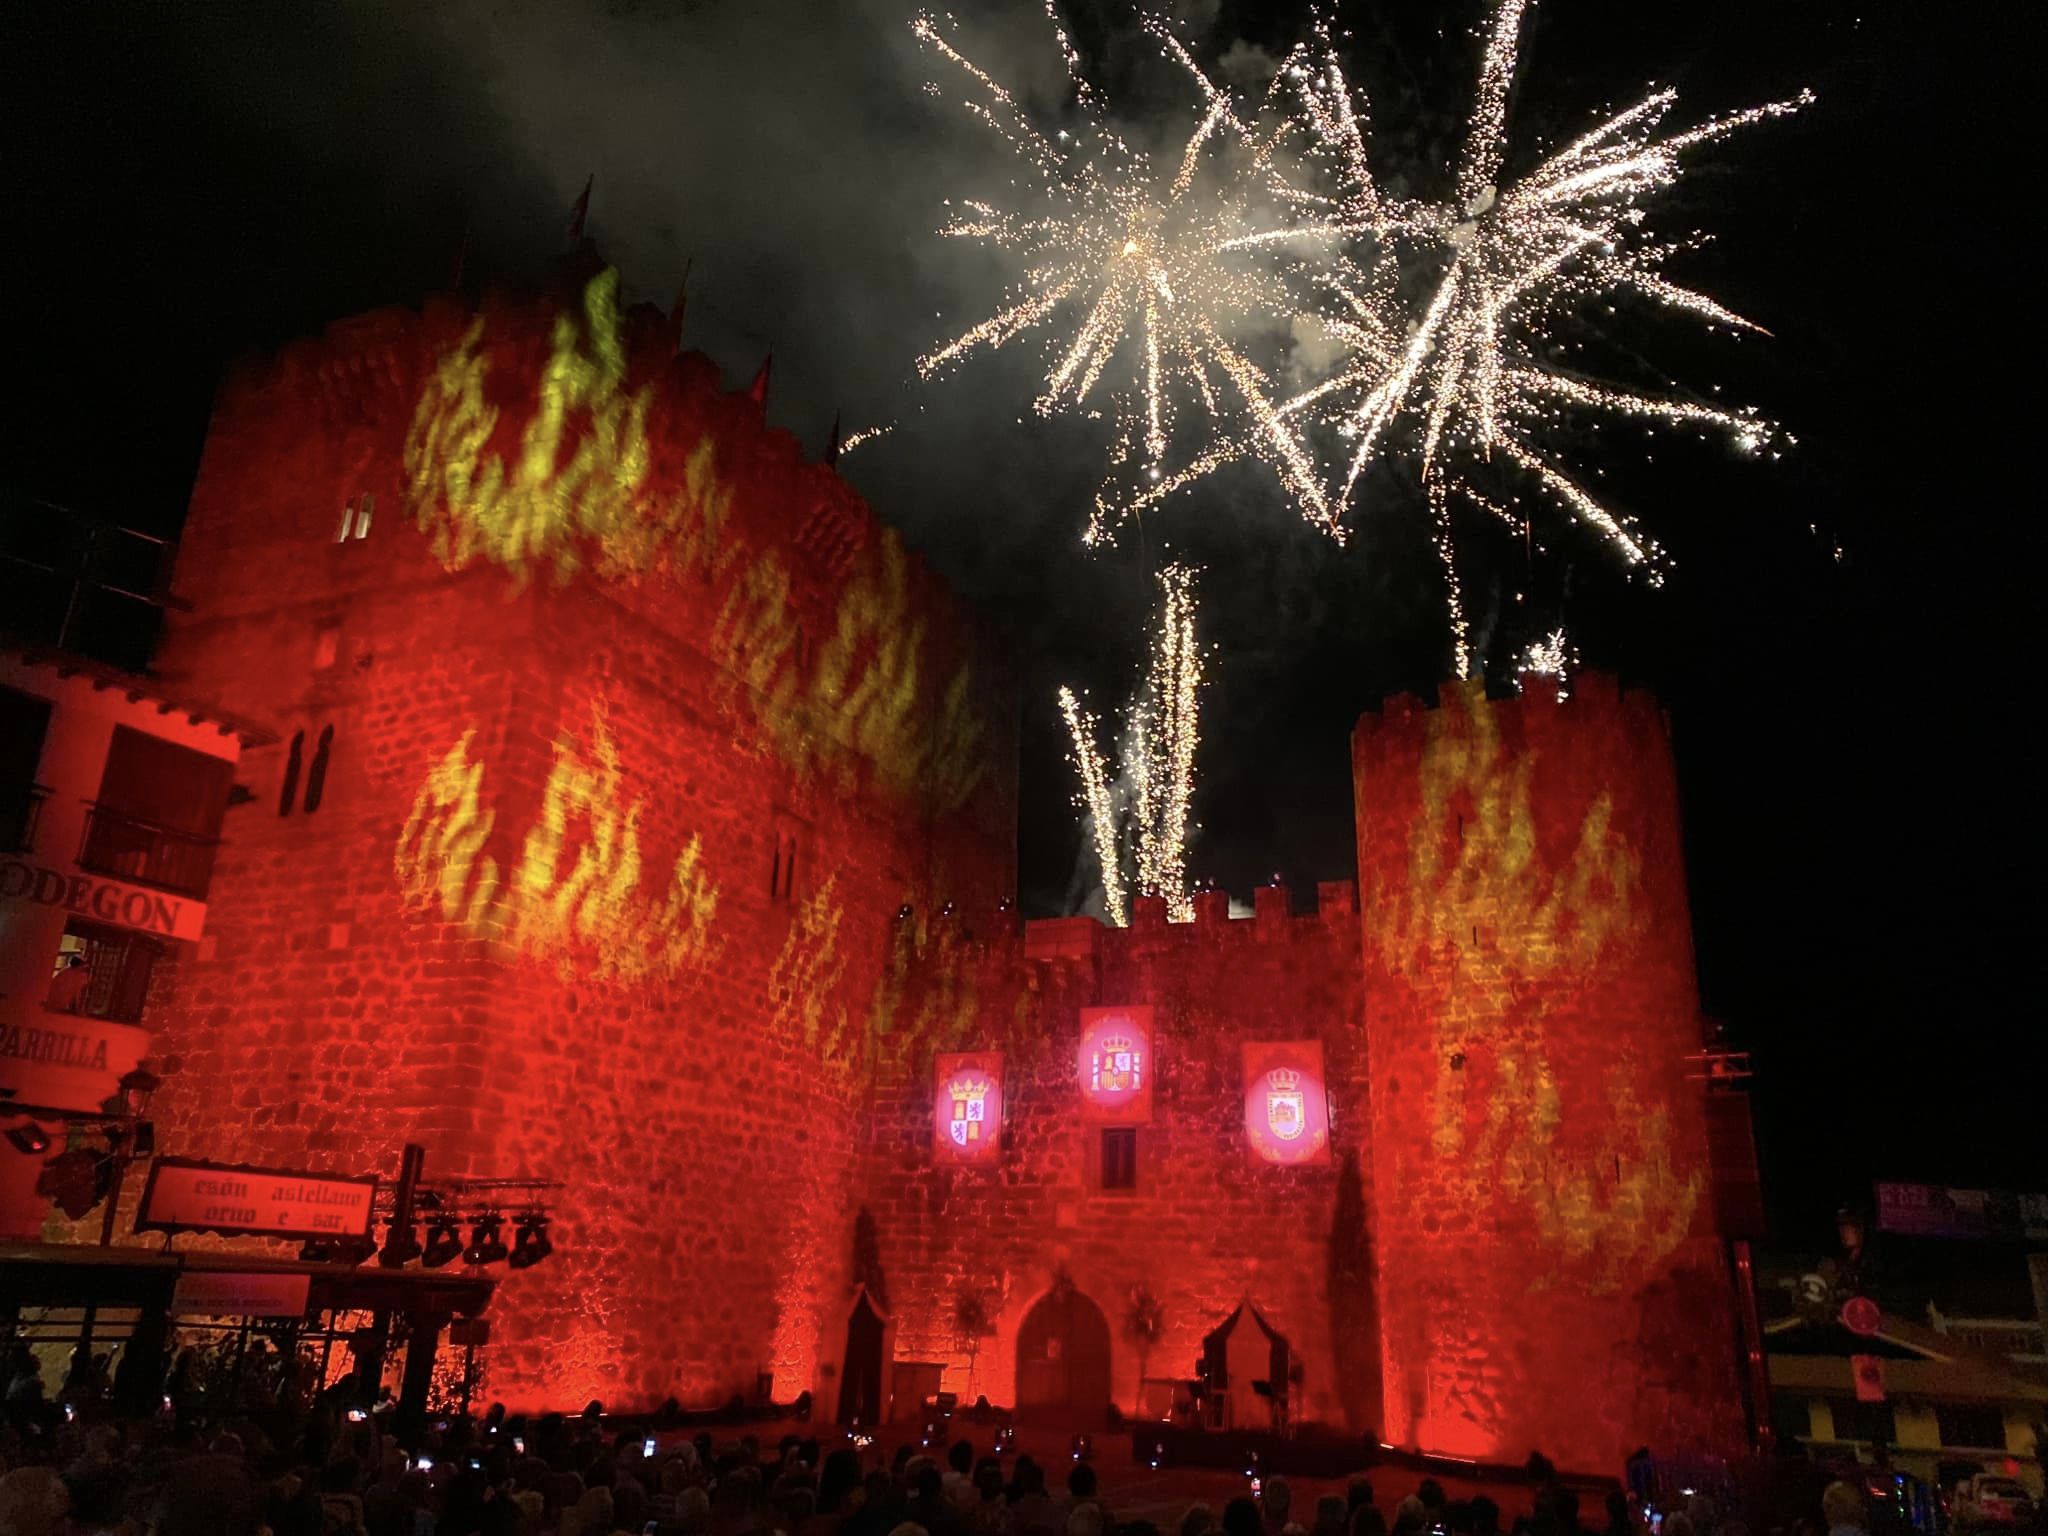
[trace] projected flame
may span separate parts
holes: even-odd
[[[1450,967],[1449,990],[1471,1006],[1438,1016],[1429,1137],[1439,1160],[1464,1168],[1471,1185],[1523,1204],[1543,1242],[1594,1288],[1613,1289],[1667,1257],[1686,1236],[1703,1187],[1699,1172],[1680,1173],[1673,1159],[1671,1113],[1641,1103],[1642,1064],[1625,1048],[1615,1051],[1602,1070],[1598,1111],[1568,1112],[1549,1033],[1567,1026],[1557,1015],[1597,966],[1631,954],[1647,935],[1647,916],[1638,903],[1642,855],[1615,825],[1612,791],[1594,792],[1574,829],[1540,827],[1531,800],[1532,753],[1508,754],[1494,709],[1438,710],[1421,760],[1421,834],[1412,838],[1409,880],[1387,891],[1382,957],[1391,972],[1418,978],[1430,967]],[[1455,824],[1456,839],[1433,835]]]
[[[699,970],[716,957],[718,888],[707,873],[700,838],[692,836],[672,862],[666,887],[657,897],[643,892],[640,825],[646,802],[630,794],[601,703],[593,705],[587,742],[566,730],[558,734],[537,817],[523,838],[521,856],[508,879],[486,849],[498,816],[485,800],[485,767],[470,756],[476,732],[466,732],[425,777],[399,840],[394,861],[401,890],[415,910],[435,913],[472,937],[556,966],[565,976],[632,981]]]

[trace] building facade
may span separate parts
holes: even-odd
[[[1182,1408],[1235,1428],[1318,1421],[1454,1454],[1605,1467],[1641,1443],[1731,1443],[1739,1434],[1730,1289],[1713,1229],[1700,1095],[1681,1065],[1700,1039],[1670,760],[1655,704],[1589,679],[1570,700],[1395,702],[1356,737],[1361,887],[1325,886],[1305,915],[1276,887],[1241,921],[1206,896],[1187,925],[1140,900],[1129,929],[1015,920],[1015,699],[981,630],[826,465],[809,463],[652,310],[621,311],[614,274],[586,265],[541,300],[441,301],[352,320],[242,371],[221,395],[191,506],[162,674],[272,725],[278,740],[242,763],[206,945],[177,965],[158,1042],[164,1150],[271,1165],[388,1172],[414,1140],[435,1172],[559,1179],[554,1259],[506,1279],[496,1308],[489,1391],[514,1403],[708,1404],[765,1390],[858,1411],[943,1390],[1073,1417]]]
[[[49,1208],[34,1187],[48,1157],[61,1150],[67,1117],[97,1115],[126,1074],[149,1057],[164,975],[179,955],[205,941],[218,837],[246,732],[215,715],[174,705],[150,682],[72,657],[0,649],[0,1128],[12,1136],[0,1153],[0,1238],[34,1234]]]

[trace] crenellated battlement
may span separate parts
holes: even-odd
[[[1529,672],[1520,675],[1517,694],[1503,697],[1488,696],[1483,679],[1446,680],[1430,701],[1408,692],[1389,696],[1376,708],[1362,714],[1353,731],[1357,743],[1384,742],[1427,734],[1431,722],[1441,715],[1485,716],[1497,723],[1532,723],[1567,717],[1574,731],[1584,731],[1603,718],[1662,727],[1666,714],[1660,701],[1648,690],[1624,687],[1612,674],[1589,670],[1572,672],[1567,686],[1553,675]]]
[[[1253,912],[1233,916],[1226,891],[1204,889],[1193,894],[1194,917],[1189,921],[1169,922],[1164,897],[1135,897],[1129,926],[1118,927],[1091,915],[1021,920],[1008,901],[983,914],[948,906],[924,916],[906,904],[895,920],[920,935],[919,947],[972,948],[999,961],[1057,963],[1199,947],[1278,942],[1326,942],[1334,935],[1341,944],[1355,944],[1358,901],[1356,881],[1317,882],[1314,908],[1296,911],[1291,888],[1273,882],[1256,889]]]

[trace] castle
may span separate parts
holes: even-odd
[[[615,275],[586,262],[555,294],[370,313],[241,369],[220,396],[190,509],[161,669],[167,683],[266,722],[280,739],[243,755],[205,939],[160,973],[158,1139],[164,1150],[271,1166],[388,1172],[414,1140],[440,1175],[528,1174],[562,1181],[551,1261],[501,1279],[488,1355],[489,1394],[521,1406],[711,1404],[757,1387],[872,1416],[889,1384],[1091,1416],[1107,1401],[1160,1413],[1206,1349],[1241,1424],[1256,1375],[1292,1414],[1437,1452],[1607,1469],[1639,1443],[1732,1445],[1741,1434],[1730,1282],[1713,1218],[1702,1107],[1683,1063],[1700,1039],[1672,762],[1655,702],[1592,676],[1502,702],[1464,685],[1366,717],[1354,737],[1359,884],[1324,885],[1305,916],[1275,887],[1238,921],[1211,892],[1184,925],[1141,898],[1129,928],[1015,919],[1015,699],[987,636],[828,465],[810,463],[653,310],[622,310]]]

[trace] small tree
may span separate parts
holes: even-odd
[[[1143,1389],[1149,1357],[1163,1333],[1163,1305],[1142,1282],[1132,1289],[1123,1322],[1124,1337],[1136,1350],[1138,1357],[1138,1382],[1134,1413],[1143,1414]]]
[[[853,1237],[852,1269],[854,1285],[865,1287],[875,1309],[884,1314],[888,1309],[886,1283],[880,1258],[877,1225],[870,1211],[864,1206],[857,1211]]]
[[[956,1340],[967,1348],[969,1355],[969,1376],[965,1396],[971,1401],[974,1396],[976,1364],[980,1340],[994,1331],[985,1297],[979,1289],[963,1281],[956,1291],[953,1299],[952,1322]]]
[[[967,1399],[972,1402],[975,1395],[975,1358],[981,1354],[981,1341],[995,1330],[995,1319],[989,1318],[989,1304],[981,1292],[963,1280],[959,1289],[952,1292],[952,1335],[967,1346]]]

